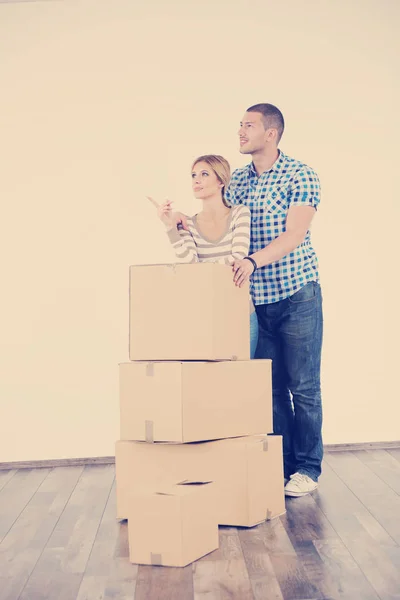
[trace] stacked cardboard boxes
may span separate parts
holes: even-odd
[[[120,364],[120,438],[116,447],[117,518],[128,519],[130,560],[137,563],[183,566],[218,547],[218,525],[252,526],[285,512],[281,436],[267,435],[272,432],[272,403],[271,360],[249,360],[249,289],[233,286],[231,267],[213,263],[194,264],[137,266],[130,269],[130,362]]]

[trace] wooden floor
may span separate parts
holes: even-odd
[[[220,528],[220,549],[185,569],[137,566],[128,562],[127,524],[115,520],[115,486],[113,465],[47,468],[0,471],[0,600],[99,600],[104,599],[127,600],[314,600],[342,599],[355,600],[400,599],[400,449],[326,453],[319,489],[311,496],[287,501],[287,515],[252,529]]]

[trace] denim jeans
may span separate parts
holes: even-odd
[[[253,311],[250,315],[250,358],[253,359],[255,355],[256,347],[257,349],[258,337],[258,320],[257,315],[255,311]]]
[[[284,472],[286,478],[295,472],[306,474],[316,482],[320,474],[323,455],[322,432],[322,413],[320,372],[323,326],[321,286],[315,282],[309,282],[289,298],[275,303],[256,306],[259,329],[259,337],[255,357],[272,359],[273,414],[274,420],[274,433],[283,435]]]

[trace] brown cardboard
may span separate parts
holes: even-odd
[[[233,274],[231,266],[214,263],[197,263],[195,264],[149,265],[130,267],[130,331],[129,354],[130,360],[143,360],[147,361],[160,360],[248,360],[250,355],[249,306],[249,288],[248,283],[239,289],[233,282]]]
[[[130,561],[138,564],[183,567],[218,548],[218,526],[213,508],[214,504],[215,487],[213,483],[197,482],[183,482],[176,485],[161,485],[151,490],[140,489],[130,496],[128,519],[129,551]]]
[[[272,403],[271,360],[251,360],[245,361],[199,362],[160,362],[152,363],[136,362],[124,363],[119,366],[121,440],[190,442],[272,432]]]
[[[260,435],[185,444],[173,444],[119,441],[116,446],[117,517],[124,520],[129,515],[129,496],[139,486],[155,486],[183,480],[214,481],[216,493],[215,511],[218,524],[236,526],[252,526],[267,519],[271,519],[285,512],[283,482],[282,437],[273,435],[271,436]]]

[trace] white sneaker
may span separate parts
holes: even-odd
[[[289,479],[285,477],[284,478],[284,486],[286,486],[287,482],[288,484]]]
[[[298,472],[290,476],[290,480],[285,486],[285,495],[292,497],[300,497],[308,494],[313,491],[318,487],[318,483],[314,481],[308,476],[304,474]]]

